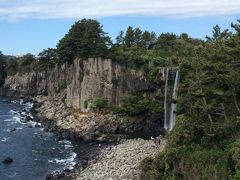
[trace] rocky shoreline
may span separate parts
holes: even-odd
[[[123,140],[118,144],[107,148],[102,148],[98,157],[90,162],[88,167],[79,172],[79,175],[77,176],[77,180],[133,180],[138,179],[140,174],[139,165],[144,158],[148,156],[153,156],[160,151],[162,151],[167,141],[163,140],[162,139],[161,146],[157,149],[153,146],[153,142],[151,140],[135,139],[129,139]]]
[[[137,179],[139,174],[138,165],[143,158],[147,156],[153,156],[158,150],[153,146],[153,142],[150,140],[136,139],[128,139],[130,138],[126,133],[135,130],[136,125],[131,124],[130,120],[125,117],[122,117],[110,114],[81,113],[75,110],[66,108],[63,101],[60,98],[56,97],[50,100],[47,96],[38,96],[31,99],[34,103],[31,111],[37,122],[41,124],[45,131],[50,131],[56,134],[59,140],[67,139],[72,141],[72,142],[77,148],[76,164],[73,170],[66,169],[62,171],[58,171],[51,174],[47,175],[46,179],[52,180],[59,179],[65,180],[74,179],[82,180],[89,179]],[[164,147],[165,143],[164,139],[160,151]],[[119,132],[123,132],[124,129],[126,134]],[[126,167],[124,168],[118,168],[120,167]]]

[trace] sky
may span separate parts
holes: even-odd
[[[192,37],[204,39],[206,35],[210,36],[214,25],[219,24],[223,30],[227,28],[231,30],[230,24],[240,18],[240,0],[150,0],[60,0],[0,0],[0,50],[6,55],[16,55],[30,53],[36,55],[44,49],[50,48],[54,48],[60,39],[67,33],[71,26],[76,21],[83,18],[90,18],[98,20],[103,26],[104,31],[108,33],[110,37],[114,40],[120,30],[126,30],[129,25],[140,28],[143,30],[155,31],[157,34],[171,32],[176,34],[187,33]]]

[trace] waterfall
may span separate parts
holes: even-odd
[[[176,120],[176,103],[177,102],[172,102],[171,105],[170,115],[169,124],[169,129],[167,130],[171,131],[173,128],[175,124]],[[175,80],[174,85],[172,98],[173,100],[174,101],[177,99],[177,92],[179,84],[180,77],[178,69],[175,76]]]
[[[164,98],[164,128],[167,132],[168,130],[168,118],[167,114],[168,116],[167,110],[168,110],[167,106],[168,90],[168,82],[169,72],[169,68],[166,69],[166,74],[164,75],[165,79],[165,83]],[[165,71],[164,72],[165,74]]]

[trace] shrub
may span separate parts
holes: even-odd
[[[18,61],[15,59],[10,59],[12,60],[8,60],[10,61],[8,62],[6,70],[7,70],[7,74],[11,76],[16,74],[18,71]]]
[[[151,99],[144,97],[141,95],[125,95],[123,98],[123,103],[121,108],[122,108],[121,112],[128,115],[133,116],[138,115],[145,112],[149,112],[153,113],[155,112],[159,112],[161,111],[160,107],[161,107],[160,103],[155,100],[151,100]]]
[[[84,108],[87,109],[88,107],[88,100],[85,100],[84,103]]]
[[[55,90],[56,93],[59,93],[63,90],[67,88],[67,82],[64,80],[63,80],[59,82],[58,85],[58,86]]]
[[[101,110],[109,108],[108,107],[108,100],[104,98],[98,98],[94,100],[93,101],[91,107],[95,110]]]

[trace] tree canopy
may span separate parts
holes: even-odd
[[[74,24],[66,35],[61,39],[57,45],[57,53],[58,51],[60,61],[67,62],[65,61],[70,62],[72,61],[74,57],[83,57],[81,58],[96,57],[107,56],[109,47],[110,47],[111,43],[110,39],[102,29],[102,27],[98,21],[89,19],[83,19],[79,21],[78,21]]]

